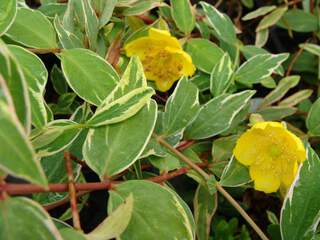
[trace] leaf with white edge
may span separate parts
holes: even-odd
[[[13,198],[8,198],[0,202],[0,239],[21,239],[44,240],[62,240],[62,238],[47,212],[37,203],[29,199],[22,197],[17,197]]]
[[[279,106],[274,106],[272,107],[266,107],[262,109],[257,111],[256,113],[262,116],[262,118],[266,121],[278,121],[286,117],[293,115],[297,110],[298,109],[293,107]]]
[[[29,47],[40,48],[57,48],[56,35],[55,31],[51,23],[44,14],[37,10],[33,10],[29,8],[18,8],[17,15],[13,23],[9,29],[6,33],[7,36],[13,40],[22,44]],[[36,27],[33,26],[36,22]]]
[[[70,87],[82,98],[92,104],[97,106],[101,104],[105,99],[112,91],[115,87],[119,80],[119,76],[110,64],[108,63],[102,58],[95,53],[89,50],[83,49],[71,49],[69,50],[64,50],[61,54],[61,63],[63,72]]]
[[[28,88],[24,74],[22,69],[20,65],[8,48],[0,38],[0,84],[1,88],[6,88],[8,91],[8,97],[14,108],[16,114],[19,120],[22,124],[26,132],[29,133],[31,126],[31,112],[30,105]]]
[[[194,215],[196,227],[196,231],[197,239],[201,240],[205,240],[209,239],[212,219],[216,211],[218,202],[217,201],[217,196],[216,194],[212,195],[208,192],[207,188],[206,188],[200,184],[199,183],[197,190],[196,190],[193,202],[194,210]]]
[[[17,59],[21,66],[25,76],[26,82],[28,86],[30,102],[31,106],[31,112],[32,122],[35,127],[40,128],[47,124],[47,114],[43,96],[48,76],[48,73],[45,66],[41,60],[34,54],[28,51],[21,47],[13,45],[9,45],[9,49]]]
[[[319,57],[320,57],[320,46],[315,44],[309,43],[303,43],[305,44],[300,44],[299,47],[306,51],[307,51]]]
[[[212,71],[210,77],[210,90],[213,96],[216,97],[225,93],[226,93],[232,82],[232,78],[231,78],[233,73],[232,64],[231,58],[229,57],[228,53],[225,53],[220,60],[215,66]]]
[[[255,83],[259,83],[262,80],[269,76],[288,58],[289,54],[284,53],[282,54],[260,54],[252,57],[242,64],[238,69],[235,74],[235,80],[245,85],[251,85]]]
[[[320,160],[315,151],[310,147],[308,147],[307,159],[300,168],[297,175],[286,196],[282,207],[280,219],[281,236],[283,240],[305,240],[313,239],[317,229],[318,224],[320,220],[320,190],[319,186],[320,178]]]
[[[271,5],[269,6],[264,6],[257,9],[251,12],[250,12],[240,19],[242,19],[244,21],[251,20],[253,19],[267,14],[277,8],[276,7],[275,5]]]
[[[131,117],[137,113],[140,109],[150,101],[151,97],[154,93],[154,89],[150,87],[142,87],[131,91],[125,95],[111,102],[106,104],[102,103],[102,106],[98,108],[94,115],[85,124],[90,127],[96,127],[111,124],[117,123],[125,120]]]
[[[161,133],[167,136],[176,134],[184,130],[187,126],[191,124],[193,120],[197,117],[200,109],[199,96],[198,98],[199,93],[198,89],[193,83],[189,81],[185,78],[182,78],[179,82],[175,89],[173,93],[169,98],[166,104],[164,116],[163,128],[163,132]]]
[[[217,10],[216,8],[209,4],[205,2],[200,2],[208,21],[210,25],[214,30],[218,38],[230,44],[235,45],[237,41],[235,27],[232,22],[230,18],[226,15]]]
[[[261,20],[256,29],[256,33],[257,32],[270,27],[277,23],[281,18],[283,15],[288,9],[288,7],[286,6],[284,7],[279,7],[273,11],[269,14],[267,15]]]
[[[61,22],[61,21],[58,16],[56,16],[53,22],[57,35],[59,39],[60,43],[64,49],[80,48],[84,47],[83,44],[79,38],[74,34],[65,29]]]
[[[271,105],[272,103],[276,102],[282,98],[290,89],[294,87],[299,83],[300,77],[301,76],[297,76],[293,75],[284,78],[280,80],[276,88],[267,95],[263,100],[261,104],[261,108],[267,106]]]
[[[0,2],[0,36],[6,32],[13,22],[15,18],[17,10],[17,1],[15,0],[6,0]]]
[[[101,28],[108,23],[111,17],[115,7],[118,1],[116,0],[93,0],[92,3],[93,7],[98,14],[99,18],[99,28]]]
[[[56,120],[51,122],[40,131],[37,135],[32,138],[32,144],[36,151],[39,157],[49,156],[59,152],[68,147],[77,137],[81,131],[79,124],[70,120],[66,120],[60,119],[62,120]]]
[[[84,26],[90,49],[92,50],[96,50],[97,46],[97,42],[99,27],[99,21],[95,12],[91,4],[91,1],[86,0],[84,1],[79,1],[81,2],[82,12],[84,20]]]
[[[267,43],[269,36],[269,29],[267,28],[262,30],[261,30],[256,33],[255,46],[261,48]]]
[[[320,98],[313,103],[313,104],[309,112],[306,120],[306,124],[310,134],[314,135],[315,136],[320,136]]]
[[[222,49],[218,47],[215,43],[208,41],[210,40],[199,38],[193,38],[187,42],[186,51],[188,52],[192,59],[194,65],[200,70],[210,74],[213,68],[220,60],[224,53]]]
[[[72,228],[61,228],[63,229],[59,229],[59,231],[61,235],[64,240],[88,240],[88,238],[80,231],[78,231]]]
[[[241,186],[251,181],[248,168],[240,163],[233,157],[232,157],[229,162],[227,166],[225,168],[223,172],[220,180],[220,184],[225,187],[236,187]]]
[[[151,136],[155,125],[157,112],[157,106],[153,100],[134,116],[122,122],[97,128],[90,129],[83,147],[83,155],[88,165],[102,178],[106,176],[110,177],[126,169],[136,161],[146,146]]]
[[[277,104],[280,106],[291,107],[292,107],[298,104],[304,100],[309,98],[312,94],[313,90],[309,89],[305,89],[297,92],[286,98]]]
[[[16,119],[16,116],[10,110],[4,102],[0,101],[0,140],[1,144],[0,153],[1,156],[0,161],[0,169],[5,172],[25,179],[37,184],[43,185],[47,184],[46,178],[42,169],[40,163],[36,157],[31,145],[28,140],[20,124]]]
[[[116,238],[119,238],[122,233],[124,232],[128,225],[131,219],[132,214],[134,205],[134,199],[132,194],[128,194],[130,195],[125,199],[123,203],[121,204],[113,211],[111,213],[103,222],[96,227],[93,231],[86,235],[88,239],[89,240],[104,240]]]
[[[108,211],[111,212],[127,198],[131,193],[133,196],[134,202],[132,214],[130,221],[125,231],[121,234],[120,238],[124,240],[141,239],[177,239],[194,240],[194,224],[191,212],[187,206],[179,196],[172,190],[168,188],[152,182],[139,180],[132,180],[120,184],[115,187],[115,190],[111,190],[108,205]]]
[[[210,137],[215,136],[227,129],[231,126],[233,120],[237,115],[246,105],[250,99],[256,92],[249,90],[229,95],[221,95],[218,97],[214,98],[201,107],[200,113],[193,123],[186,129],[185,134],[186,139],[202,139]]]
[[[192,31],[195,26],[195,17],[192,11],[192,8],[189,0],[172,0],[170,1],[171,5],[171,14],[173,19],[177,26],[183,33],[188,34]]]
[[[126,16],[140,15],[150,10],[163,5],[162,0],[138,0],[140,1],[136,1],[130,6],[123,11],[123,15]]]

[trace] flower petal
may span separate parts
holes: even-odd
[[[170,34],[171,33],[167,31],[154,28],[150,28],[148,32],[149,33],[149,37],[153,40],[159,41],[162,45],[164,48],[164,46],[182,50],[182,48],[179,41],[178,42],[177,38],[171,36]]]
[[[124,49],[126,53],[127,56],[130,57],[134,55],[139,55],[137,56],[141,57],[151,51],[154,51],[161,47],[161,43],[159,41],[152,39],[149,37],[142,37],[132,41],[125,45]]]
[[[279,189],[280,185],[280,181],[279,177],[275,175],[273,171],[267,171],[259,165],[257,164],[253,164],[255,165],[251,165],[249,171],[250,175],[254,182],[254,188],[257,190],[262,191],[266,193],[270,193],[275,192]]]

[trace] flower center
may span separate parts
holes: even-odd
[[[269,149],[269,153],[272,158],[276,158],[280,156],[282,152],[280,147],[278,145],[274,144],[273,144],[269,147],[268,151]]]
[[[142,61],[146,75],[147,78],[151,80],[157,80],[170,81],[176,80],[181,77],[181,72],[183,67],[181,62],[178,61],[174,54],[164,49],[160,49],[162,50],[150,51],[146,52],[146,54],[143,60]]]

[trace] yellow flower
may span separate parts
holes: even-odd
[[[296,136],[285,128],[283,124],[276,122],[261,122],[255,124],[238,139],[234,150],[234,154],[237,160],[244,165],[249,167],[250,176],[254,182],[254,188],[267,193],[275,192],[280,188],[288,189],[293,181],[298,169],[298,165],[306,159],[306,150],[301,140]]]
[[[150,28],[146,37],[141,37],[128,43],[124,48],[128,57],[136,55],[141,59],[147,79],[155,82],[157,89],[164,92],[171,88],[174,82],[183,76],[189,76],[193,75],[195,71],[195,67],[192,63],[191,57],[185,52],[183,50],[178,40],[174,37],[172,37],[168,31],[161,30],[153,28]]]

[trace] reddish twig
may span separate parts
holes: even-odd
[[[177,150],[182,151],[188,148],[194,144],[195,143],[197,142],[193,140],[187,140],[182,142],[176,147]]]
[[[115,39],[112,43],[108,50],[107,54],[106,55],[106,59],[117,71],[118,69],[118,67],[117,66],[120,58],[121,48],[121,38],[122,32],[123,31],[119,32]]]
[[[294,55],[290,63],[289,64],[285,75],[288,76],[290,75],[292,70],[293,66],[299,57],[302,53],[304,49],[303,47],[299,49]],[[309,42],[309,38],[308,40],[304,43],[308,43]]]
[[[7,194],[5,190],[0,189],[0,201],[5,200],[7,198]],[[0,177],[0,183],[1,185],[5,184],[4,178],[1,176]]]
[[[64,154],[65,164],[68,180],[68,186],[70,201],[71,212],[72,212],[73,225],[76,230],[81,230],[81,226],[79,214],[77,207],[77,201],[76,190],[75,186],[73,173],[72,166],[72,162],[71,157],[69,152],[65,152]]]
[[[136,16],[145,22],[145,23],[149,25],[150,24],[154,23],[155,21],[155,20],[146,15],[143,14],[141,15]]]

